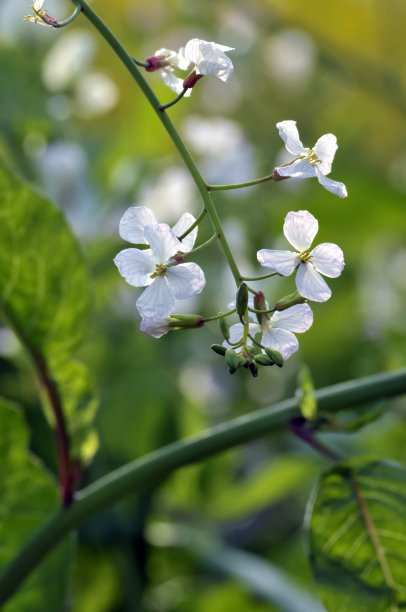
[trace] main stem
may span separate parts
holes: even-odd
[[[0,577],[0,606],[8,599],[47,553],[72,529],[76,528],[93,515],[128,495],[148,487],[180,467],[201,461],[218,453],[266,435],[285,425],[288,420],[300,417],[300,409],[297,397],[232,420],[217,426],[194,437],[171,444],[136,460],[108,474],[77,494],[76,502],[68,508],[56,511],[31,539],[26,543],[12,563],[5,569]],[[347,407],[391,397],[406,393],[406,369],[395,372],[375,375],[335,385],[315,392],[315,396],[320,410],[334,412]]]
[[[205,209],[209,215],[213,228],[216,233],[237,285],[239,285],[241,276],[227,241],[216,209],[209,192],[208,187],[190,153],[159,100],[138,68],[131,57],[111,31],[101,19],[86,2],[79,0],[71,0],[77,6],[81,6],[83,13],[115,52],[132,76],[150,103],[178,151],[193,178],[203,200]]]

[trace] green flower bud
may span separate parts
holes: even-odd
[[[301,304],[306,302],[307,300],[303,297],[296,291],[295,292],[284,297],[279,300],[274,306],[275,310],[282,311],[287,309],[297,304]]]
[[[245,283],[241,283],[238,289],[236,296],[236,305],[237,313],[242,320],[247,310],[248,302],[248,288]]]
[[[227,349],[222,345],[216,344],[212,344],[211,347],[213,351],[222,356],[224,356],[226,352]]]
[[[235,373],[240,365],[240,358],[236,353],[235,351],[231,349],[227,349],[225,353],[225,360],[229,370],[230,374],[231,374]]]
[[[252,360],[249,364],[249,369],[253,377],[257,377],[258,375],[258,368],[257,364],[253,361]]]
[[[263,354],[259,354],[254,357],[255,362],[259,365],[264,366],[272,366],[276,363],[275,362],[272,358],[267,355]]]
[[[284,360],[282,356],[279,352],[266,347],[265,350],[266,354],[278,367],[282,367],[284,363]]]
[[[229,326],[225,317],[221,317],[223,318],[218,319],[220,330],[225,340],[228,341],[230,336],[229,333]],[[221,314],[223,313],[218,313]]]
[[[196,328],[204,326],[204,320],[201,315],[189,314],[172,314],[169,319],[169,326],[173,327],[190,328]]]

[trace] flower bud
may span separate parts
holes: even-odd
[[[201,74],[197,74],[196,71],[192,71],[185,79],[183,82],[183,88],[185,89],[189,89],[193,88],[197,81],[205,75]]]
[[[282,367],[284,363],[284,360],[280,352],[277,351],[269,348],[270,347],[265,347],[265,351],[267,356],[279,367]]]
[[[220,330],[225,340],[228,341],[230,336],[229,331],[229,326],[225,317],[221,317],[223,318],[218,319]],[[221,313],[220,313],[218,314],[223,314]]]
[[[268,309],[264,293],[262,291],[258,291],[254,296],[254,308],[257,310],[266,310]],[[270,316],[269,317],[269,313],[264,313],[262,314],[256,313],[256,317],[258,321],[258,322],[261,326],[263,323],[264,318],[269,320]]]
[[[297,304],[301,304],[306,302],[307,300],[303,297],[296,291],[295,292],[284,297],[279,300],[274,306],[275,310],[282,311],[287,309]]]
[[[264,366],[272,366],[276,363],[275,362],[272,358],[265,354],[259,354],[254,357],[255,362],[259,365]]]
[[[163,55],[154,55],[156,56],[152,56],[148,57],[145,61],[149,65],[144,68],[148,72],[152,72],[160,68],[164,67],[167,63],[167,58]]]
[[[236,306],[237,312],[241,320],[242,320],[247,310],[248,302],[248,288],[245,283],[241,283],[237,291],[236,298]]]
[[[218,354],[224,357],[227,349],[222,345],[217,344],[213,344],[212,346],[211,344],[211,349]]]
[[[189,314],[173,314],[169,317],[168,324],[170,327],[174,327],[178,329],[193,328],[198,328],[204,326],[204,320],[201,315]]]
[[[240,359],[239,357],[234,350],[230,349],[227,349],[225,353],[225,360],[229,370],[230,375],[231,374],[235,373],[238,368],[241,364],[240,363]]]
[[[280,181],[284,180],[291,177],[287,176],[283,176],[279,175],[276,169],[275,169],[272,174],[272,177],[274,181]]]

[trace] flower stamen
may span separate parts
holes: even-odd
[[[167,268],[165,265],[161,264],[156,264],[156,268],[154,273],[150,275],[150,278],[154,279],[157,277],[163,277],[165,276],[167,272]]]
[[[299,257],[299,258],[302,263],[306,263],[310,261],[311,260],[313,256],[308,249],[300,252]]]

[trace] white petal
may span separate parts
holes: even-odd
[[[211,76],[216,76],[225,83],[231,75],[233,71],[233,65],[231,61],[228,57],[224,56],[223,58],[216,57],[215,61],[209,59],[203,60],[199,63],[197,67],[197,71],[199,74]]]
[[[318,165],[322,174],[326,175],[331,171],[331,167],[336,151],[338,147],[336,137],[332,134],[326,134],[319,138],[315,145],[313,149],[317,156],[320,161]]]
[[[313,322],[313,314],[309,304],[297,304],[281,312],[275,312],[270,321],[272,328],[284,329],[291,332],[302,333],[308,330],[311,326]]]
[[[309,153],[309,149],[304,147],[300,140],[298,131],[296,125],[296,121],[290,120],[286,120],[276,124],[277,129],[278,128],[280,136],[284,142],[288,151],[294,155],[301,155]]]
[[[318,272],[328,277],[334,278],[340,276],[341,273],[344,267],[344,256],[342,250],[336,244],[330,243],[322,243],[313,249],[311,253],[313,256],[311,262]]]
[[[171,228],[176,237],[178,237],[188,230],[188,228],[196,221],[193,215],[187,212],[185,212],[181,217],[177,223]],[[191,251],[193,247],[197,236],[198,228],[197,226],[181,241],[182,245],[182,252],[186,252]]]
[[[291,211],[286,215],[283,229],[285,237],[299,252],[309,249],[318,230],[318,221],[312,214],[307,211],[299,211],[295,212]]]
[[[186,263],[168,268],[166,276],[168,283],[169,283],[174,294],[177,299],[185,299],[193,295],[198,294],[202,291],[206,283],[203,271],[196,263]]]
[[[154,256],[157,262],[161,262],[162,263],[168,260],[182,248],[182,244],[175,236],[170,228],[167,224],[152,224],[145,227],[144,231],[145,237],[152,250]]]
[[[34,9],[38,11],[42,8],[44,1],[45,0],[35,0],[34,5],[33,4]]]
[[[319,182],[324,188],[341,198],[347,197],[347,189],[343,183],[332,180],[322,174],[316,165],[315,171],[316,169],[316,175]]]
[[[285,360],[289,358],[292,354],[298,350],[299,346],[297,339],[292,333],[284,329],[275,328],[271,327],[269,330],[264,332],[262,338],[262,344],[267,347],[280,352]]]
[[[181,47],[176,55],[176,56],[171,62],[172,65],[180,69],[181,70],[187,70],[190,66],[190,62],[185,56],[185,47]]]
[[[158,321],[151,319],[143,318],[140,324],[140,329],[155,338],[159,338],[164,335],[171,329],[167,322],[167,319],[163,319]]]
[[[120,221],[119,228],[119,233],[122,239],[135,244],[147,244],[144,234],[144,229],[147,224],[155,224],[157,223],[153,213],[149,208],[142,206],[138,207],[131,207],[126,210]]]
[[[264,267],[273,269],[280,274],[284,276],[288,276],[292,273],[299,263],[298,254],[290,251],[274,250],[262,249],[257,252],[257,258],[260,264]]]
[[[276,167],[275,169],[280,176],[288,176],[294,178],[308,178],[316,176],[316,172],[315,167],[311,164],[305,159],[297,159],[292,163],[287,165]]]
[[[227,81],[233,70],[233,65],[230,59],[225,55],[224,51],[229,51],[233,49],[216,43],[197,39],[192,39],[186,44],[185,51],[185,58],[196,65],[199,74],[217,76],[223,81]]]
[[[140,287],[150,285],[153,281],[151,275],[155,269],[155,265],[150,252],[142,251],[134,248],[130,248],[122,251],[114,258],[114,262],[118,268],[120,273],[131,286]]]
[[[331,296],[331,291],[327,284],[311,263],[302,263],[299,267],[296,278],[296,284],[298,292],[304,297],[312,301],[321,302],[327,301]]]
[[[136,305],[142,317],[148,319],[160,320],[170,315],[174,309],[176,300],[170,287],[165,277],[156,277],[151,285],[147,287],[138,299]]]
[[[184,79],[179,78],[174,74],[173,70],[170,66],[166,66],[166,67],[158,69],[158,73],[164,82],[166,86],[167,86],[173,91],[179,95],[183,90],[183,83]],[[187,95],[187,91],[185,95]]]
[[[244,327],[241,323],[237,323],[237,324],[232,325],[229,329],[230,338],[229,338],[232,343],[236,343],[243,339],[243,327]],[[224,341],[223,345],[232,348],[231,345]]]

